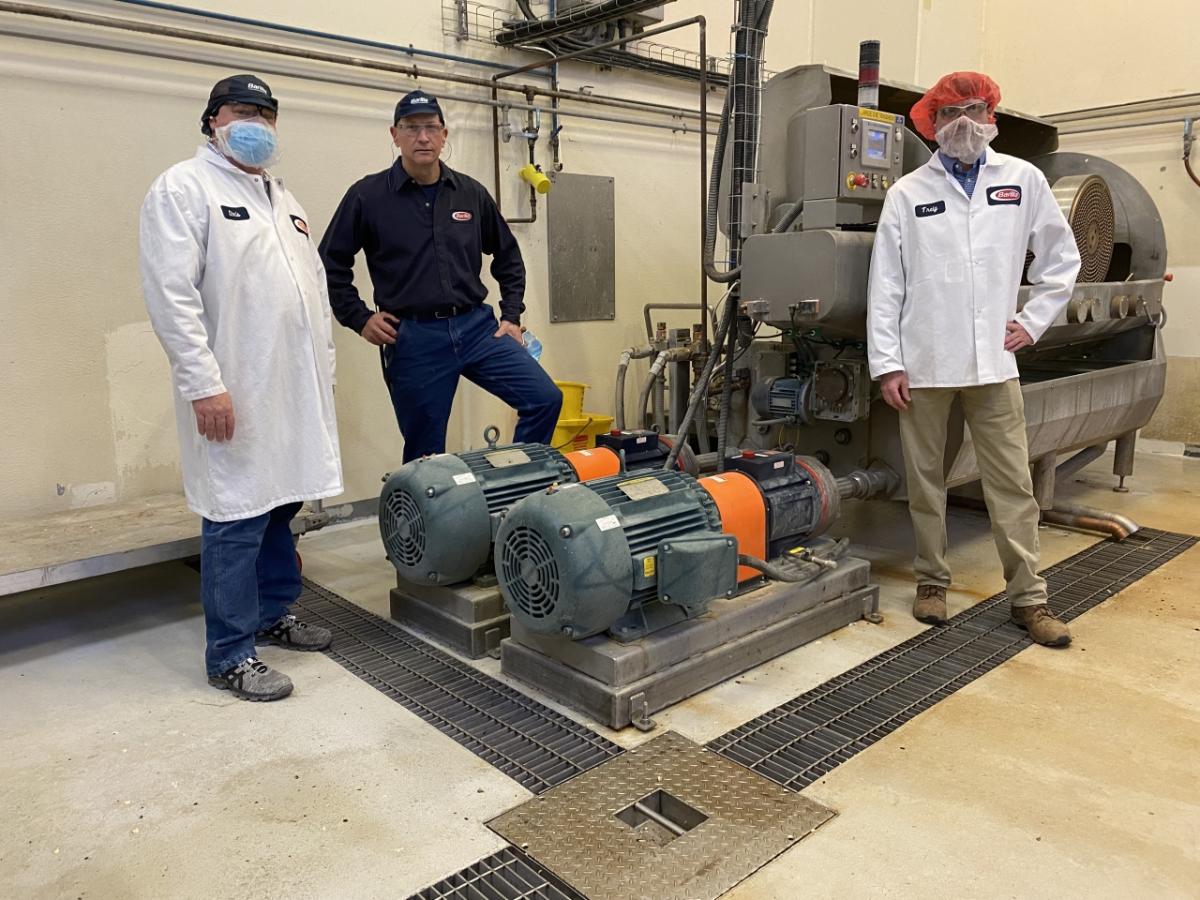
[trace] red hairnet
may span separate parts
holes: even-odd
[[[967,100],[976,98],[986,101],[988,107],[989,121],[995,122],[993,112],[1000,101],[1001,95],[998,85],[985,74],[968,71],[949,73],[937,81],[913,106],[910,112],[910,118],[916,131],[928,140],[935,140],[935,117],[937,110],[944,106],[960,104]]]

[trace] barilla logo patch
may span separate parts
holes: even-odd
[[[268,93],[266,87],[253,82],[247,82],[247,88],[264,94]]]
[[[309,228],[306,222],[301,218],[292,214],[290,217],[297,231],[309,237]]]
[[[1022,196],[1021,187],[1014,185],[996,186],[987,190],[987,200],[989,205],[1020,205]]]
[[[409,101],[413,104],[426,104],[430,102],[428,97],[416,97]]]
[[[455,221],[468,222],[472,220],[473,216],[471,212],[467,211],[453,211],[451,215]]]
[[[248,209],[245,207],[234,207],[221,205],[222,212],[225,218],[231,220],[247,220],[249,217]]]
[[[946,208],[945,201],[938,201],[934,203],[916,205],[914,210],[916,217],[927,217],[937,215],[945,212]]]

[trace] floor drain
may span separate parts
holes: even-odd
[[[705,821],[708,817],[683,801],[663,790],[656,790],[617,813],[616,817],[639,833],[639,840],[649,840],[661,846],[683,835]]]

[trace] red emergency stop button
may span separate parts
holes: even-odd
[[[1164,282],[1173,282],[1173,273],[1167,273],[1163,277]]]
[[[751,459],[756,456],[756,452],[752,450],[743,450],[741,454],[742,458],[747,459]]]

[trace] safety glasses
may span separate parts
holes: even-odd
[[[978,101],[956,106],[943,106],[937,110],[937,119],[943,121],[951,121],[965,115],[975,120],[987,115],[987,103],[983,101]]]

